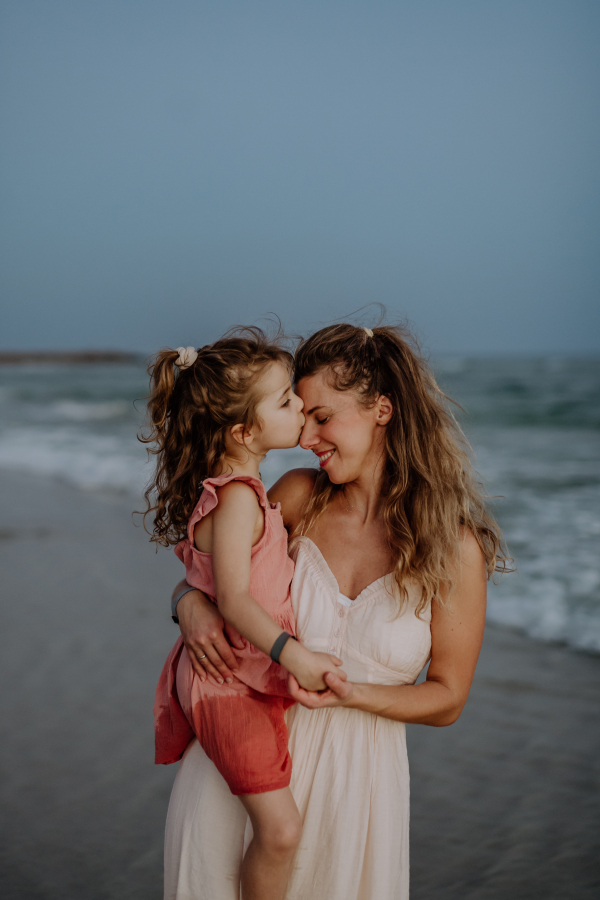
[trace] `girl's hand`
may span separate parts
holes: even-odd
[[[280,656],[280,662],[296,679],[303,689],[310,691],[318,691],[327,689],[327,685],[324,679],[325,674],[342,665],[342,660],[332,654],[312,651],[295,641],[289,640],[284,646]],[[342,680],[346,680],[346,674],[341,668],[337,674]]]
[[[309,709],[317,709],[331,707],[345,706],[352,698],[355,686],[352,682],[347,681],[344,672],[326,672],[324,679],[327,686],[326,690],[319,692],[305,690],[299,684],[296,678],[290,673],[288,680],[288,689],[290,696],[301,705]]]
[[[202,682],[208,677],[220,684],[233,682],[238,664],[234,648],[244,649],[244,641],[235,630],[226,625],[215,604],[201,592],[194,590],[185,594],[177,604],[177,615],[179,619],[179,627],[193,667]],[[224,627],[231,642],[228,642],[224,632]]]

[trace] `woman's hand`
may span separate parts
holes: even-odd
[[[209,676],[220,684],[233,682],[238,664],[234,648],[244,649],[244,641],[235,630],[226,625],[215,604],[200,591],[194,590],[184,594],[177,604],[177,615],[179,619],[179,627],[193,667],[202,682]]]
[[[295,677],[290,673],[288,680],[288,690],[291,696],[301,705],[309,709],[318,709],[328,707],[344,706],[351,701],[354,691],[354,684],[346,680],[346,674],[342,671],[327,672],[324,677],[327,688],[321,692],[308,691],[301,687]]]

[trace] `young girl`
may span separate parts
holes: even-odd
[[[150,511],[155,511],[153,540],[164,545],[177,543],[176,552],[185,565],[187,581],[214,599],[223,618],[247,640],[233,684],[198,679],[180,637],[167,660],[156,691],[156,763],[177,762],[194,734],[231,789],[241,799],[251,819],[254,835],[242,864],[241,881],[243,900],[279,900],[283,898],[301,831],[300,817],[289,788],[291,768],[284,714],[291,701],[287,693],[287,671],[307,690],[325,690],[324,675],[342,664],[338,657],[310,651],[293,639],[294,625],[289,589],[295,567],[287,554],[287,536],[278,506],[271,508],[259,475],[259,463],[270,449],[296,447],[304,423],[303,404],[291,389],[291,356],[257,329],[244,329],[197,351],[192,348],[161,351],[151,369],[150,435],[146,438],[158,460],[155,476],[146,494]]]

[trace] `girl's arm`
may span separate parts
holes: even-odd
[[[238,664],[230,643],[236,648],[243,649],[243,645],[234,629],[229,629],[214,603],[202,591],[194,590],[185,594],[177,604],[180,631],[194,669],[203,682],[208,674],[219,683],[232,682]],[[269,500],[273,503],[280,502],[285,526],[291,531],[301,516],[313,486],[317,470],[299,469],[286,473],[268,492]],[[185,587],[185,581],[181,581],[175,588],[173,596]],[[225,637],[224,629],[229,640]]]
[[[417,685],[388,685],[354,684],[336,679],[335,673],[327,674],[326,679],[329,690],[322,694],[304,691],[290,677],[290,694],[301,704],[312,709],[328,706],[342,706],[358,709],[398,721],[436,726],[450,725],[458,719],[466,702],[474,674],[482,642],[485,620],[486,596],[486,574],[483,556],[472,533],[467,533],[463,542],[461,558],[455,577],[455,586],[446,606],[434,604],[431,623],[432,647],[431,658],[426,681]]]
[[[219,503],[213,512],[213,544],[212,549],[215,590],[218,608],[224,619],[257,648],[268,654],[276,640],[282,634],[282,629],[258,602],[249,594],[252,543],[257,516],[257,503],[255,491],[244,483],[233,481],[219,489]],[[341,661],[329,654],[315,653],[294,641],[288,641],[280,654],[280,661],[296,678],[301,685],[310,690],[317,691],[326,687],[323,676],[336,665],[341,665]]]

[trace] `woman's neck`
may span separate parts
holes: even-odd
[[[385,474],[385,448],[381,439],[372,447],[371,451],[363,462],[360,474],[355,480],[342,485],[340,493],[347,504],[349,510],[351,510],[362,519],[363,524],[376,519],[381,515],[383,506],[381,500]]]
[[[383,466],[375,470],[364,473],[356,480],[340,486],[339,496],[346,509],[361,518],[363,524],[376,519],[381,515],[382,509]]]

